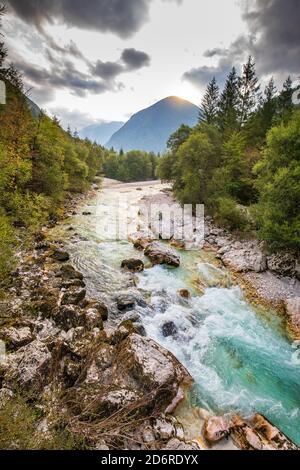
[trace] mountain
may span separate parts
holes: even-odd
[[[99,145],[105,145],[115,132],[119,130],[124,124],[124,122],[104,122],[92,125],[91,125],[83,129],[79,132],[79,136],[84,139],[87,138],[92,141],[96,141]]]
[[[162,152],[166,149],[166,145],[170,135],[178,129],[183,124],[193,126],[197,123],[200,109],[190,102],[174,96],[170,96],[143,110],[132,116],[130,120],[119,130],[113,135],[106,145],[108,148],[112,147],[116,150],[124,149],[124,151],[137,150],[152,151],[156,153]]]

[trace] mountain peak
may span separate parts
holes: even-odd
[[[152,151],[158,153],[165,151],[169,137],[174,132],[183,124],[193,127],[197,124],[199,113],[199,108],[192,103],[177,96],[169,96],[144,109],[133,115],[125,125],[113,135],[107,144],[107,147],[113,147],[117,150],[123,149],[124,151],[137,150]]]

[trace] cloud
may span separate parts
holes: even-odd
[[[209,49],[204,52],[203,56],[209,58],[211,58],[217,56],[224,56],[228,55],[229,52],[228,49],[220,48],[212,48],[214,49]]]
[[[188,81],[198,88],[203,91],[209,81],[215,76],[222,86],[226,76],[234,65],[238,71],[250,53],[255,59],[257,72],[264,82],[273,74],[279,85],[290,75],[297,77],[300,73],[300,30],[299,26],[300,18],[300,0],[242,0],[242,14],[248,28],[248,33],[238,37],[227,49],[217,48],[205,52],[203,57],[210,58],[218,57],[218,63],[214,66],[203,66],[184,72],[183,79]]]
[[[129,37],[139,30],[142,25],[148,20],[149,14],[149,7],[152,0],[90,0],[86,2],[79,0],[7,0],[7,3],[22,20],[41,29],[47,23],[52,23],[58,21],[67,25],[83,29],[94,30],[105,32],[112,32],[123,38]],[[166,1],[174,1],[180,5],[181,0],[163,0]]]
[[[124,71],[123,66],[120,64],[116,62],[103,62],[100,60],[98,60],[95,65],[91,65],[91,70],[93,74],[103,79],[108,80],[114,79]]]
[[[150,57],[147,53],[140,51],[137,50],[133,48],[128,48],[130,49],[125,49],[122,54],[121,59],[125,64],[126,65],[128,70],[136,70],[145,66],[149,66],[150,64]]]
[[[219,85],[223,87],[227,76],[234,65],[238,71],[240,69],[242,64],[246,59],[249,54],[249,50],[252,46],[252,42],[251,38],[240,36],[230,45],[229,49],[217,49],[215,53],[211,55],[207,53],[212,51],[206,51],[205,57],[214,57],[214,55],[219,56],[219,59],[217,65],[211,66],[204,65],[197,68],[194,68],[184,73],[182,79],[188,81],[201,91],[204,90],[209,82],[214,76],[217,80]]]
[[[268,75],[273,74],[281,77],[285,77],[289,74],[299,74],[300,72],[300,9],[300,0],[244,0],[243,5],[243,17],[248,25],[250,33],[256,38],[253,49],[253,53],[256,59],[259,72]]]
[[[49,109],[51,115],[56,116],[60,121],[63,127],[67,129],[69,125],[72,129],[72,130],[85,128],[86,127],[97,122],[90,114],[76,110],[72,110],[61,107],[54,107]]]

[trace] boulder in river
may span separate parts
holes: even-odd
[[[166,337],[175,336],[178,332],[178,331],[177,327],[174,322],[171,321],[166,323],[162,326],[162,332],[164,337]]]
[[[143,250],[151,243],[155,240],[155,238],[154,234],[149,231],[141,231],[130,234],[128,238],[131,243],[133,243],[133,244],[136,249]]]
[[[182,289],[178,291],[178,295],[183,298],[185,299],[189,299],[191,296],[191,292],[190,294],[189,290],[185,289]]]
[[[150,259],[153,264],[165,264],[174,267],[180,267],[180,258],[178,254],[173,250],[162,244],[158,242],[154,242],[146,247],[145,251],[145,255]]]
[[[126,269],[132,272],[142,272],[144,269],[144,264],[142,260],[138,259],[130,259],[122,261],[121,267]]]

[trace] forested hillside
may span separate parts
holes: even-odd
[[[239,77],[234,67],[228,77],[223,90],[220,90],[215,79],[210,82],[202,103],[202,112],[197,126],[193,129],[183,126],[170,138],[168,145],[169,152],[159,161],[158,174],[161,179],[173,181],[176,197],[183,203],[205,203],[207,213],[213,215],[219,224],[235,230],[256,233],[272,247],[300,250],[300,112],[292,103],[293,90],[290,76],[285,82],[281,91],[277,91],[272,78],[263,91],[256,76],[254,60],[250,57]]]
[[[38,226],[50,217],[58,214],[68,191],[79,192],[86,190],[97,174],[101,172],[103,156],[103,149],[96,145],[73,136],[62,129],[57,119],[51,119],[42,112],[34,116],[29,107],[21,77],[13,66],[4,67],[4,63],[7,53],[5,46],[1,42],[0,47],[0,79],[6,84],[6,104],[0,105],[0,273],[4,273],[12,267],[12,253],[23,239],[25,235],[29,236],[36,230]]]

